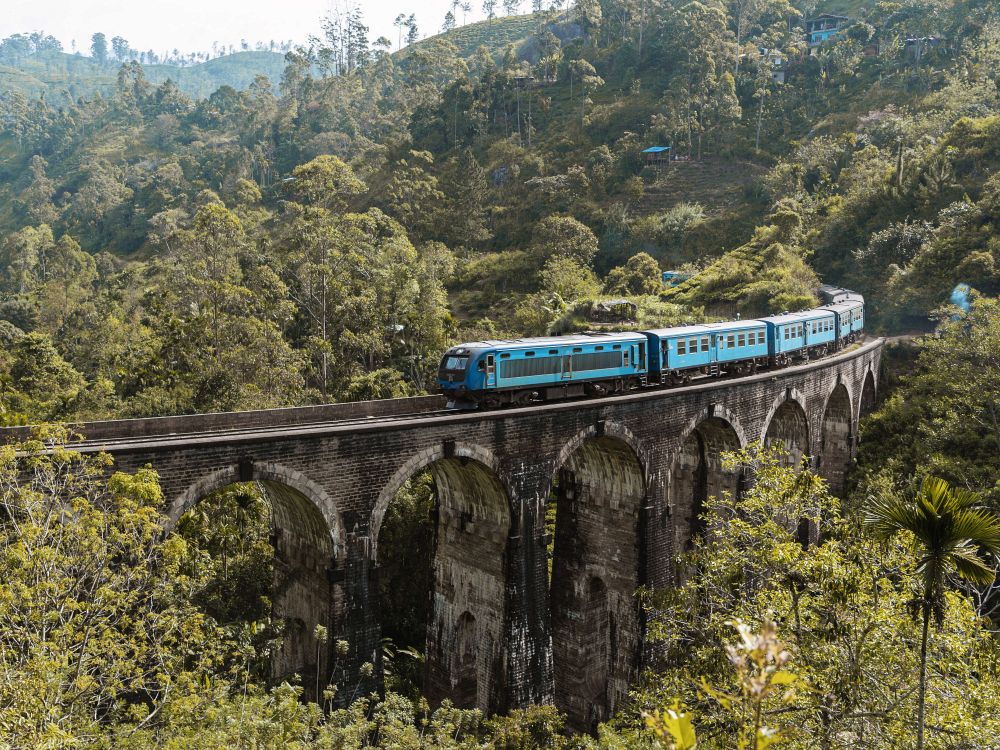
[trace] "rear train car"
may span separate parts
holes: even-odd
[[[822,308],[835,316],[836,320],[835,330],[837,339],[835,348],[839,349],[857,339],[863,331],[865,314],[863,298],[856,294],[855,298],[828,305]]]
[[[835,348],[836,334],[836,315],[828,310],[819,308],[803,312],[790,313],[762,318],[761,322],[767,327],[768,353],[771,366],[782,367],[796,359],[820,356]]]

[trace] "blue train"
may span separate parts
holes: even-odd
[[[566,336],[482,341],[452,347],[443,355],[438,374],[439,387],[451,408],[493,408],[506,404],[520,405],[583,396],[603,396],[643,388],[685,384],[693,378],[748,375],[765,368],[778,368],[838,351],[861,335],[864,328],[864,298],[852,291],[827,287],[822,292],[829,303],[816,309],[755,319],[629,332],[592,333]]]

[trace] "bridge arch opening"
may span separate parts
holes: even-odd
[[[668,500],[674,527],[674,548],[677,554],[688,550],[695,536],[704,531],[701,516],[710,497],[721,497],[726,492],[735,497],[740,493],[742,475],[739,469],[727,469],[723,466],[722,453],[740,450],[744,443],[733,422],[719,416],[706,416],[687,434],[672,464],[668,492]]]
[[[781,402],[769,420],[764,436],[764,446],[780,446],[783,450],[782,462],[788,467],[799,468],[802,464],[803,458],[809,454],[809,430],[807,417],[802,405],[793,398],[787,398]]]
[[[276,683],[299,676],[306,697],[316,701],[324,688],[334,680],[331,648],[338,626],[338,616],[342,609],[342,592],[332,582],[331,572],[337,567],[337,539],[316,503],[302,491],[281,481],[266,479],[227,483],[221,477],[205,494],[188,497],[172,529],[196,547],[200,573],[209,578],[198,599],[203,611],[225,624],[244,622],[269,623],[255,634],[259,654],[275,641],[279,645],[255,667],[263,679]],[[327,637],[318,637],[317,626],[326,629]]]
[[[458,707],[495,711],[502,678],[506,608],[506,555],[511,519],[508,496],[493,468],[479,460],[463,456],[446,457],[435,451],[403,468],[414,473],[379,506],[373,529],[377,569],[379,622],[383,635],[394,640],[396,647],[415,649],[424,655],[422,672],[409,673],[410,688],[420,687],[433,706],[448,698]],[[406,667],[398,655],[393,666],[398,677]]]
[[[819,472],[827,481],[833,494],[841,495],[846,487],[846,476],[849,469],[852,456],[853,430],[853,411],[850,396],[844,384],[838,384],[829,397],[824,412],[820,437]]]
[[[875,409],[876,403],[876,387],[874,377],[872,371],[868,370],[865,376],[859,404],[859,410],[858,419],[869,414]]]
[[[553,485],[555,520],[549,600],[554,678],[555,703],[575,729],[590,731],[609,718],[626,695],[631,680],[638,671],[641,640],[641,623],[635,593],[640,584],[640,560],[643,553],[639,522],[646,496],[645,472],[636,451],[621,437],[596,436],[584,440],[571,450],[557,469]]]

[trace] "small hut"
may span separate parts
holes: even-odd
[[[664,164],[669,164],[672,147],[668,146],[652,146],[645,149],[641,152],[645,156],[645,165],[658,167]]]

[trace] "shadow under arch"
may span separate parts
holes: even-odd
[[[431,476],[435,499],[430,601],[425,644],[424,693],[433,706],[447,698],[460,708],[478,708],[488,713],[498,710],[506,655],[505,630],[507,610],[507,550],[512,517],[508,495],[496,471],[497,464],[491,454],[474,446],[456,444],[426,449],[405,463],[393,476],[378,498],[372,518],[372,553],[378,562],[379,535],[390,503],[407,480],[426,471]]]
[[[341,625],[344,592],[333,581],[332,571],[338,567],[345,552],[343,525],[334,503],[319,486],[295,470],[273,463],[255,462],[224,467],[204,477],[173,499],[168,508],[169,528],[173,528],[184,513],[213,492],[238,483],[254,482],[270,507],[269,533],[275,561],[272,595],[272,616],[283,622],[283,641],[270,660],[271,680],[275,683],[299,674],[308,697],[315,699],[317,680],[321,689],[332,681],[331,645]],[[330,635],[322,642],[316,639],[316,626],[324,627]]]
[[[728,470],[723,466],[722,453],[740,450],[746,445],[745,432],[736,417],[726,410],[717,407],[702,412],[688,427],[683,435],[680,447],[672,462],[668,485],[668,504],[673,522],[673,546],[675,553],[680,553],[688,549],[692,540],[702,529],[701,517],[706,501],[711,497],[720,497],[726,492],[737,497],[742,489],[742,474],[740,470]]]
[[[582,439],[575,439],[561,452],[555,479],[556,522],[549,598],[555,696],[555,702],[573,728],[590,731],[610,716],[625,697],[631,680],[638,674],[641,645],[641,618],[635,594],[639,584],[643,549],[640,520],[647,493],[645,471],[636,450],[621,437],[606,434],[592,433]]]
[[[876,405],[877,387],[874,374],[870,368],[866,370],[861,393],[858,403],[858,409],[856,419],[856,423],[860,423],[861,419],[874,411]]]
[[[790,389],[777,397],[767,418],[761,438],[763,446],[782,446],[785,455],[781,461],[787,466],[797,468],[801,466],[803,458],[810,454],[810,434],[805,397],[795,389]]]
[[[840,496],[845,489],[846,477],[853,455],[853,443],[854,429],[852,399],[847,386],[841,382],[836,385],[829,395],[824,407],[819,439],[818,464],[819,474],[828,482],[831,492]]]

